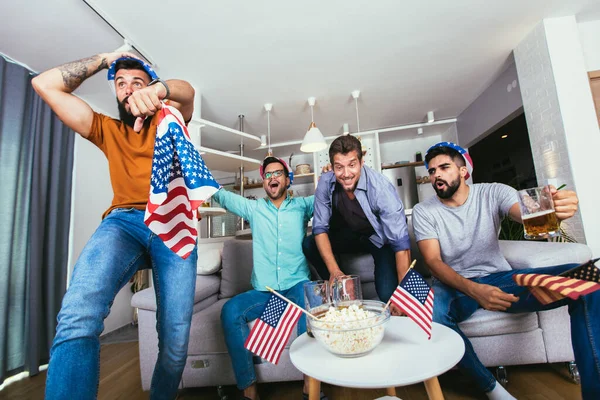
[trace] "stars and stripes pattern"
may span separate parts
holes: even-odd
[[[439,147],[446,147],[451,148],[459,152],[463,157],[465,161],[467,172],[465,179],[468,179],[472,175],[473,171],[473,162],[469,154],[465,149],[458,145],[452,142],[440,142],[433,145],[427,150],[426,155],[433,149]],[[425,160],[425,168],[428,169],[428,165]]]
[[[600,271],[594,264],[598,259],[590,261],[557,276],[542,274],[514,274],[513,279],[519,286],[526,286],[539,302],[545,305],[563,299],[567,297],[575,300],[582,296],[600,289]]]
[[[152,66],[146,63],[142,60],[130,57],[122,57],[114,61],[113,61],[109,67],[107,74],[108,83],[113,95],[116,95],[116,89],[114,83],[116,72],[116,63],[123,60],[130,60],[138,62],[144,69],[148,74],[152,80],[158,79],[158,76],[152,67]]]
[[[432,331],[433,306],[434,300],[434,292],[421,275],[412,269],[409,270],[392,295],[391,302],[399,308],[422,329],[423,329],[430,340]]]
[[[302,313],[299,308],[294,306],[274,295],[271,295],[262,314],[254,325],[248,337],[245,342],[245,348],[260,357],[274,364],[278,363],[282,352],[291,334],[292,330],[296,324]]]
[[[144,221],[151,231],[158,235],[170,249],[183,258],[187,258],[196,245],[197,234],[197,209],[221,187],[213,177],[191,140],[181,114],[176,108],[163,104],[158,117],[157,128],[152,165],[150,192],[145,214]]]

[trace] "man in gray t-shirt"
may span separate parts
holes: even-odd
[[[439,243],[442,260],[453,268],[457,273],[466,278],[473,278],[483,276],[502,271],[510,271],[511,268],[499,249],[498,235],[501,221],[509,212],[511,207],[518,201],[516,190],[503,184],[494,183],[470,185],[470,191],[464,204],[454,207],[446,205],[436,196],[416,205],[413,210],[413,223],[416,240],[436,239]]]
[[[600,315],[600,290],[574,300],[566,299],[544,306],[533,296],[518,296],[523,288],[515,284],[512,277],[515,273],[501,253],[498,240],[500,222],[506,215],[518,222],[522,222],[516,191],[504,184],[481,184],[469,185],[465,182],[472,170],[471,160],[466,151],[453,143],[443,142],[429,148],[425,158],[426,167],[437,196],[416,205],[412,213],[414,231],[419,248],[435,279],[433,285],[435,296],[433,317],[434,321],[450,327],[462,336],[465,343],[465,354],[458,366],[474,379],[478,387],[491,399],[515,399],[495,379],[479,360],[469,340],[458,327],[459,323],[470,317],[478,308],[515,313],[536,311],[568,305],[571,318],[572,344],[581,375],[582,393],[584,399],[600,399],[600,362],[598,349],[600,349],[600,323],[587,326],[585,321],[598,320]],[[571,217],[577,210],[577,197],[574,191],[558,191],[551,186],[556,213],[559,221]],[[518,270],[519,273],[536,273],[557,275],[576,265],[569,264],[559,266]]]

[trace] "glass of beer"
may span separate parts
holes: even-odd
[[[521,190],[518,192],[524,230],[524,237],[527,239],[545,239],[560,236],[559,227],[559,222],[556,216],[552,196],[548,186],[539,187]]]
[[[358,275],[346,275],[333,281],[331,293],[333,302],[336,307],[347,307],[353,304],[361,304],[363,299],[360,278]]]
[[[327,312],[330,306],[332,306],[331,295],[331,287],[328,280],[318,280],[316,281],[306,282],[303,287],[304,289],[305,309],[314,315],[318,317]],[[310,330],[310,324],[307,324],[307,333],[310,337],[314,337]]]

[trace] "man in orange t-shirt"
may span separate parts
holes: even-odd
[[[194,90],[189,83],[179,80],[161,81],[148,65],[128,53],[116,52],[101,54],[50,69],[32,80],[33,87],[64,123],[97,146],[107,156],[114,197],[112,203],[103,216],[103,220],[84,248],[75,266],[69,287],[64,297],[58,317],[58,325],[50,355],[50,361],[46,385],[46,399],[96,399],[99,380],[99,336],[116,294],[140,268],[152,268],[157,304],[157,328],[159,340],[159,352],[153,375],[150,394],[151,399],[175,399],[186,359],[195,287],[197,253],[196,249],[184,260],[164,245],[162,240],[150,231],[144,223],[144,214],[148,198],[156,129],[155,114],[166,100],[180,111],[187,122],[192,118]],[[109,69],[109,83],[113,81],[120,116],[119,120],[94,112],[90,105],[71,93],[85,80],[103,69]]]

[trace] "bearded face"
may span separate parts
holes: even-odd
[[[460,187],[461,183],[460,177],[456,179],[448,182],[440,178],[435,179],[433,183],[433,187],[437,195],[442,199],[448,199],[452,197]]]
[[[120,102],[117,97],[117,102],[120,120],[122,121],[129,126],[133,128],[135,123],[136,117],[132,115],[130,111],[128,110],[128,106],[126,107],[129,96],[127,96]]]

